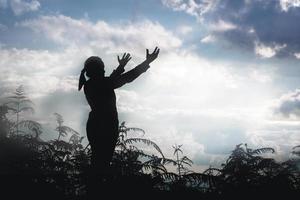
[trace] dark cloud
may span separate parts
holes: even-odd
[[[263,52],[258,53],[255,51],[260,56],[269,58],[274,56],[281,57],[295,57],[295,53],[300,53],[300,26],[296,26],[300,19],[300,7],[298,1],[288,0],[220,0],[213,0],[209,1],[205,0],[162,0],[164,5],[176,11],[183,11],[192,16],[196,16],[197,20],[207,27],[210,33],[227,42],[231,45],[251,50],[256,50],[258,44],[264,44]]]
[[[293,7],[287,10],[283,10],[282,6],[280,5],[280,1],[268,0],[264,1],[260,0],[254,0],[250,1],[246,0],[243,1],[239,0],[222,0],[210,14],[206,16],[206,20],[210,23],[216,23],[219,19],[236,25],[236,29],[229,30],[222,32],[215,32],[215,34],[231,42],[232,44],[245,47],[250,48],[255,46],[255,42],[259,42],[271,47],[278,45],[282,45],[286,44],[286,47],[279,51],[277,55],[282,56],[293,56],[295,52],[300,52],[300,26],[296,26],[300,19],[300,7]]]

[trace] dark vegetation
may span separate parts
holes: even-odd
[[[283,162],[278,162],[271,158],[263,157],[265,153],[273,154],[275,149],[269,148],[251,149],[245,144],[240,144],[236,146],[227,159],[219,168],[209,168],[202,173],[194,172],[189,169],[193,164],[191,160],[183,154],[181,145],[174,145],[174,158],[166,158],[160,148],[151,140],[144,138],[144,130],[137,128],[129,128],[123,121],[119,128],[119,137],[111,165],[111,175],[104,180],[103,187],[99,189],[99,197],[108,193],[133,198],[164,197],[171,198],[180,196],[185,198],[210,199],[264,198],[298,198],[300,193],[300,146],[294,147],[291,152],[291,157]],[[26,199],[86,199],[91,152],[89,146],[82,146],[83,137],[76,131],[64,124],[63,116],[55,112],[57,127],[53,127],[58,132],[57,139],[49,141],[44,141],[39,137],[44,132],[41,124],[33,120],[26,119],[27,113],[34,113],[33,104],[26,96],[23,90],[20,86],[12,96],[7,98],[7,102],[0,106],[0,171],[1,195],[10,197],[6,199],[15,199],[19,197]],[[154,154],[147,153],[142,147],[153,148]],[[170,172],[167,166],[173,166],[178,171]],[[68,141],[64,140],[66,135],[70,136]],[[139,138],[132,136],[140,134]]]

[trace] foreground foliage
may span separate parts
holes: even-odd
[[[189,195],[194,194],[208,198],[231,198],[243,195],[275,195],[299,195],[300,188],[299,161],[297,157],[280,163],[270,158],[264,158],[260,155],[266,152],[271,153],[275,151],[270,148],[263,148],[253,150],[244,145],[237,145],[225,163],[219,168],[209,168],[204,173],[188,172],[175,173],[167,171],[167,164],[177,166],[182,170],[181,165],[186,158],[173,160],[164,157],[158,146],[146,139],[128,138],[121,135],[112,162],[112,175],[106,180],[107,185],[118,190],[127,191],[163,192],[171,195],[177,193]],[[90,160],[90,149],[77,143],[55,140],[46,142],[38,140],[34,137],[29,135],[17,135],[0,139],[0,160],[1,182],[10,192],[12,188],[22,191],[31,195],[46,192],[54,198],[65,199],[84,199],[87,189]],[[157,156],[148,154],[133,145],[134,142],[140,142],[151,146],[159,152]]]
[[[219,168],[210,168],[201,173],[190,171],[193,162],[183,152],[180,145],[174,145],[174,158],[167,158],[156,143],[144,137],[145,132],[141,129],[129,127],[123,121],[119,128],[119,137],[111,165],[111,172],[106,178],[99,190],[99,196],[108,191],[117,191],[108,194],[116,193],[125,196],[132,197],[141,192],[146,196],[159,197],[163,195],[167,197],[177,197],[181,194],[186,198],[195,196],[206,199],[231,199],[247,197],[260,198],[269,198],[281,196],[285,198],[299,196],[300,192],[300,146],[296,146],[292,149],[290,158],[282,163],[264,155],[276,153],[273,148],[250,149],[245,143],[237,145],[228,158]],[[83,137],[76,131],[70,127],[63,125],[64,119],[60,114],[55,113],[57,125],[55,129],[58,133],[58,138],[50,141],[44,141],[39,137],[43,133],[41,124],[33,120],[20,117],[23,112],[9,108],[9,104],[2,104],[0,108],[0,182],[3,195],[8,195],[12,199],[20,194],[23,198],[40,199],[86,199],[90,173],[90,160],[91,154],[89,146],[82,146]],[[8,118],[11,109],[13,116],[17,113],[16,121]],[[71,133],[68,141],[61,139]],[[31,102],[22,92],[22,98],[26,98],[26,102]],[[176,171],[169,171],[171,165]]]

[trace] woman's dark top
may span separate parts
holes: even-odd
[[[85,95],[88,102],[91,108],[92,112],[95,112],[107,117],[110,118],[110,117],[115,118],[117,117],[116,100],[114,89],[118,88],[122,86],[127,83],[131,82],[148,69],[150,66],[142,63],[133,69],[125,73],[124,73],[124,68],[119,66],[116,70],[115,69],[109,77],[99,77],[90,79],[85,83],[84,90]]]
[[[127,83],[131,82],[144,72],[150,67],[148,64],[142,63],[133,69],[125,73],[124,73],[124,67],[119,66],[109,77],[102,77],[92,78],[87,81],[84,86],[84,92],[91,109],[89,120],[92,128],[88,128],[88,139],[90,139],[92,134],[98,134],[99,129],[110,130],[118,131],[118,115],[116,105],[116,98],[114,90],[115,89],[120,87]]]

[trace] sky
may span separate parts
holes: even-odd
[[[300,145],[300,63],[300,0],[121,0],[100,1],[96,0],[0,0],[0,98],[4,101],[19,85],[23,85],[28,96],[34,103],[36,114],[26,117],[39,121],[43,126],[42,138],[47,140],[56,138],[54,112],[60,113],[64,118],[64,123],[86,136],[85,125],[90,110],[82,91],[78,92],[78,78],[84,62],[90,56],[95,55],[101,57],[105,64],[107,77],[118,64],[117,56],[127,52],[132,55],[132,59],[124,69],[129,70],[145,60],[146,48],[153,50],[157,45],[160,49],[160,55],[151,65],[150,69],[136,80],[116,90],[119,121],[125,121],[127,126],[142,128],[146,133],[144,137],[152,140],[158,144],[167,157],[172,157],[172,145],[181,144],[185,155],[193,160],[195,169],[202,170],[209,166],[220,166],[237,144],[246,143],[252,148],[271,147],[276,150],[275,159],[283,160],[289,157],[293,146]]]

